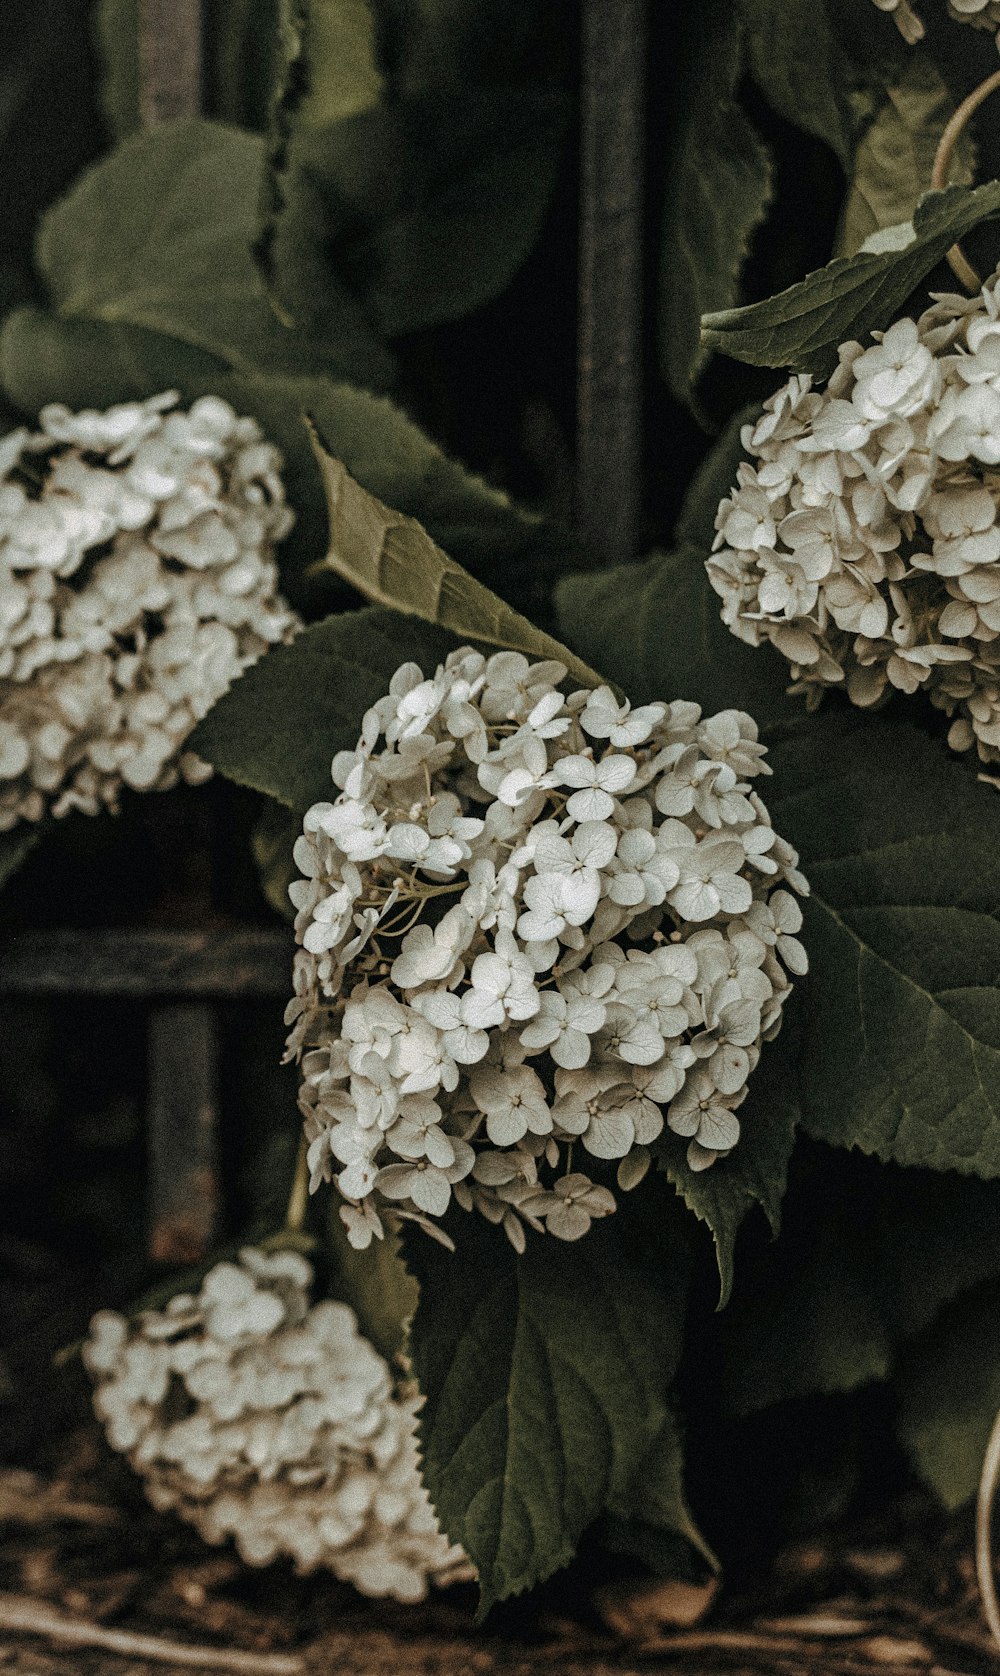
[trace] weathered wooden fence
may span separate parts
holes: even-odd
[[[7,939],[0,960],[0,997],[127,999],[148,1004],[147,1097],[149,1247],[152,1258],[169,1265],[196,1261],[210,1242],[218,1210],[218,1004],[242,1000],[282,1001],[289,993],[292,940],[288,931],[232,924],[219,928],[20,931]],[[642,426],[642,229],[647,0],[582,0],[576,474],[576,520],[582,536],[611,563],[634,556],[640,505]],[[146,126],[197,114],[202,102],[202,0],[142,0],[141,107]]]

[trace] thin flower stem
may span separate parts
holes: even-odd
[[[309,1175],[306,1138],[304,1133],[300,1139],[295,1174],[286,1211],[284,1227],[288,1232],[300,1233],[303,1228],[309,1201]]]
[[[975,1535],[975,1556],[977,1577],[985,1617],[994,1640],[1000,1645],[1000,1604],[998,1600],[992,1550],[992,1523],[1000,1473],[1000,1413],[994,1423],[985,1454],[977,1501]]]
[[[951,161],[957,142],[972,116],[982,103],[1000,87],[1000,70],[994,72],[976,87],[957,108],[943,131],[934,160],[931,179],[931,188],[939,190],[947,185]],[[955,243],[948,252],[946,259],[954,274],[970,293],[974,294],[981,289],[982,281],[965,256],[959,243]]]

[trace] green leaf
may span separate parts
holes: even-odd
[[[362,1334],[388,1359],[393,1360],[403,1351],[409,1326],[418,1304],[419,1287],[405,1265],[398,1232],[388,1231],[383,1239],[374,1241],[363,1253],[351,1246],[339,1214],[341,1199],[334,1194],[328,1208],[326,1245],[335,1269],[334,1289],[337,1295],[355,1311]]]
[[[948,1509],[956,1509],[975,1495],[989,1436],[1000,1405],[1000,1295],[994,1283],[959,1301],[930,1332],[913,1342],[898,1375],[900,1401],[897,1422],[898,1434],[919,1473]]]
[[[370,0],[298,0],[298,4],[286,4],[285,25],[298,35],[292,50],[304,59],[301,102],[296,108],[299,119],[312,130],[358,114],[379,103],[386,94],[386,80],[382,65],[380,6]]]
[[[38,824],[21,822],[13,829],[0,833],[0,889],[4,888],[12,877],[39,843],[43,835],[43,828]]]
[[[376,387],[392,379],[392,363],[352,298],[343,293],[328,312],[322,339],[284,326],[273,313],[250,253],[263,148],[260,138],[207,121],[184,121],[129,138],[112,155],[85,174],[66,198],[47,213],[38,235],[36,257],[55,311],[62,319],[143,329],[245,372],[270,371],[287,374],[325,370]]]
[[[332,616],[303,630],[290,645],[275,647],[238,679],[191,735],[190,747],[227,777],[302,812],[317,800],[332,796],[331,763],[335,752],[356,746],[364,711],[388,690],[389,679],[401,663],[411,658],[433,669],[454,645],[449,637],[425,625],[384,610],[365,610]]]
[[[281,223],[288,209],[290,150],[298,126],[314,127],[362,112],[380,101],[385,89],[377,55],[377,20],[368,0],[279,0],[278,52],[280,71],[271,113],[261,194],[260,225],[254,252],[270,290],[275,291],[278,241],[287,239]],[[306,297],[298,300],[308,310],[322,293],[324,259],[316,247],[316,229],[306,224],[300,257],[311,274]]]
[[[823,0],[742,0],[750,74],[776,113],[800,129],[828,143],[846,170],[850,165],[858,116],[850,95],[850,67]]]
[[[960,1295],[1000,1272],[1000,1186],[954,1175],[900,1168],[806,1142],[798,1154],[784,1205],[782,1239],[767,1248],[745,1249],[733,1300],[722,1322],[727,1394],[737,1415],[812,1393],[846,1392],[891,1375],[904,1342],[924,1330]]]
[[[266,277],[292,318],[319,329],[329,311],[331,290],[346,284],[381,332],[391,336],[450,321],[475,310],[504,290],[537,241],[560,167],[569,113],[568,98],[553,84],[479,85],[479,56],[490,33],[525,48],[517,10],[494,17],[460,7],[409,9],[402,19],[360,0],[284,0],[284,80],[273,114],[259,252]]]
[[[263,893],[271,907],[286,919],[293,919],[294,913],[288,894],[288,887],[299,874],[293,856],[294,843],[302,831],[301,814],[270,798],[264,804],[251,835],[251,846]]]
[[[713,0],[698,7],[687,40],[688,60],[680,79],[679,109],[671,109],[671,140],[660,241],[658,334],[661,372],[674,395],[685,402],[708,354],[700,336],[700,316],[733,306],[738,299],[740,278],[752,236],[764,219],[772,194],[772,159],[768,149],[738,102],[737,92],[743,73],[743,30],[739,10],[730,0]]]
[[[35,309],[21,309],[8,320],[0,338],[0,377],[12,401],[28,415],[54,399],[81,408],[143,397],[151,389],[178,388],[185,403],[208,391],[225,397],[238,412],[253,415],[284,454],[286,495],[296,514],[295,527],[279,552],[283,586],[295,604],[311,613],[337,603],[335,578],[329,570],[306,576],[326,550],[328,522],[323,483],[302,416],[310,412],[331,449],[355,477],[382,500],[420,519],[434,539],[482,580],[544,612],[553,575],[581,564],[584,556],[579,539],[513,504],[507,496],[451,459],[390,400],[329,379],[249,376],[209,370],[215,363],[158,334],[105,324],[61,320]]]
[[[803,933],[811,968],[802,984],[802,1041],[799,1084],[804,1126],[816,1137],[896,1162],[989,1177],[1000,1174],[1000,923],[1000,806],[994,792],[977,782],[973,768],[910,725],[883,717],[862,719],[837,708],[771,749],[772,780],[767,799],[776,830],[796,846],[812,889]]]
[[[837,247],[838,254],[851,255],[874,233],[911,221],[916,205],[930,183],[936,150],[944,128],[954,109],[954,100],[931,58],[915,53],[904,60],[898,79],[886,88],[884,101],[858,144],[851,171],[851,187],[844,207]],[[956,184],[972,185],[975,169],[973,148],[967,132],[959,140],[951,177]]]
[[[452,321],[475,311],[505,290],[537,242],[558,175],[569,114],[568,98],[555,88],[510,88],[424,94],[378,106],[320,128],[297,127],[289,144],[289,167],[283,182],[283,204],[274,222],[273,267],[279,295],[294,317],[306,323],[325,319],[331,282],[348,286],[380,333],[392,337]]]
[[[672,1578],[691,1569],[692,1553],[717,1573],[720,1569],[719,1562],[690,1515],[685,1497],[683,1436],[677,1413],[669,1412],[660,1431],[640,1465],[631,1486],[617,1505],[613,1498],[600,1527],[601,1542],[614,1552],[630,1554],[651,1570]]]
[[[788,1063],[795,1058],[795,1038],[764,1046],[761,1061],[751,1077],[749,1097],[740,1109],[741,1139],[731,1154],[703,1172],[692,1172],[686,1161],[686,1141],[666,1131],[654,1148],[657,1162],[691,1212],[708,1227],[714,1243],[720,1279],[719,1309],[728,1304],[734,1279],[736,1238],[748,1213],[756,1204],[761,1207],[775,1237],[781,1226],[781,1210],[799,1115],[795,1090]]]
[[[217,357],[166,335],[122,322],[62,318],[42,308],[27,306],[13,310],[0,327],[0,381],[9,400],[25,414],[35,414],[46,402],[59,400],[76,409],[87,406],[106,407],[118,401],[148,396],[152,392],[176,387],[187,393],[196,385],[214,389],[227,370]]]
[[[956,240],[984,221],[1000,215],[1000,180],[971,189],[959,185],[926,194],[914,212],[914,240],[903,249],[838,258],[778,295],[743,308],[710,314],[702,320],[703,345],[754,365],[791,368],[824,377],[836,367],[838,345],[889,325],[911,294]]]
[[[416,519],[388,508],[359,484],[317,435],[314,444],[326,490],[329,519],[329,548],[324,564],[372,602],[421,619],[466,640],[519,651],[533,658],[556,659],[566,665],[570,679],[587,687],[600,686],[602,677],[470,575],[435,543]]]
[[[466,1217],[455,1230],[458,1254],[447,1253],[420,1234],[407,1239],[407,1257],[420,1282],[421,1294],[411,1333],[411,1355],[426,1402],[419,1421],[426,1482],[441,1523],[453,1540],[461,1542],[479,1569],[483,1608],[530,1587],[569,1561],[584,1530],[606,1509],[632,1510],[639,1472],[657,1440],[676,1449],[676,1434],[666,1430],[671,1412],[669,1393],[681,1353],[686,1275],[681,1261],[650,1269],[629,1258],[612,1223],[599,1224],[575,1247],[531,1237],[525,1256],[515,1257],[500,1231]],[[683,1502],[657,1511],[683,1534],[690,1526]]]
[[[816,1393],[827,1395],[852,1391],[869,1382],[887,1379],[893,1367],[895,1346],[874,1294],[861,1243],[854,1235],[854,1205],[829,1203],[813,1209],[812,1238],[804,1254],[789,1229],[791,1206],[786,1206],[784,1238],[778,1242],[770,1268],[740,1277],[752,1287],[741,1295],[740,1284],[723,1324],[726,1359],[725,1388],[732,1410],[741,1417],[778,1403]]]
[[[320,560],[328,547],[328,519],[324,484],[303,418],[309,413],[330,449],[356,479],[381,500],[420,520],[436,542],[485,583],[523,599],[536,599],[553,574],[581,562],[580,544],[573,536],[519,508],[505,495],[452,459],[388,399],[323,379],[248,379],[232,377],[212,385],[241,412],[252,413],[284,453],[286,493],[296,512],[296,526],[282,554],[282,577],[286,587],[294,577],[298,594],[306,569]],[[334,585],[333,573],[324,569],[310,578],[313,592]]]
[[[653,556],[645,561],[599,572],[567,576],[556,585],[557,624],[568,641],[622,687],[635,702],[682,699],[698,702],[708,714],[729,706],[744,709],[763,726],[797,715],[801,708],[787,699],[788,667],[770,647],[754,649],[737,642],[721,621],[719,603],[705,572],[706,545]]]

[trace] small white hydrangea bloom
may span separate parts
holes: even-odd
[[[689,1166],[703,1170],[738,1143],[740,1107],[763,1043],[777,1032],[793,974],[805,971],[796,894],[806,891],[793,850],[776,835],[751,781],[768,771],[753,720],[734,710],[704,720],[694,703],[621,705],[608,688],[563,695],[564,665],[461,648],[430,678],[408,663],[365,717],[357,748],[334,758],[335,798],[310,808],[294,853],[302,877],[291,886],[298,938],[288,1055],[298,1059],[312,1182],[335,1181],[350,1239],[359,1249],[383,1234],[380,1206],[434,1231],[453,1201],[501,1225],[519,1250],[527,1227],[573,1240],[616,1208],[613,1192],[584,1171],[589,1159],[615,1166],[620,1189],[637,1186],[665,1125],[686,1139]]]
[[[1000,30],[1000,0],[947,0],[948,15],[955,21],[968,24],[983,29]],[[915,44],[923,38],[925,31],[923,23],[910,0],[872,0],[879,9],[892,15],[900,32],[909,44]]]
[[[296,1252],[249,1249],[208,1273],[197,1295],[176,1295],[162,1311],[148,1311],[132,1321],[108,1311],[94,1316],[82,1355],[95,1386],[94,1407],[113,1449],[127,1455],[156,1509],[175,1511],[213,1545],[232,1538],[246,1564],[263,1565],[284,1555],[305,1573],[323,1566],[367,1595],[419,1601],[432,1583],[442,1584],[474,1575],[464,1553],[442,1535],[420,1478],[415,1431],[419,1398],[394,1389],[388,1364],[359,1333],[354,1313],[341,1302],[310,1303],[312,1267]]]
[[[121,788],[166,789],[181,778],[198,783],[210,770],[183,747],[187,736],[239,673],[272,643],[289,638],[297,621],[279,594],[274,548],[292,526],[280,475],[281,459],[251,418],[239,418],[226,401],[206,396],[182,413],[172,393],[98,412],[43,408],[38,435],[21,429],[0,441],[0,831],[53,814],[116,808]]]
[[[900,319],[866,348],[855,342],[841,346],[839,367],[823,390],[815,390],[809,377],[796,375],[766,404],[760,420],[743,428],[742,443],[754,462],[740,466],[737,485],[719,507],[709,578],[723,602],[723,619],[737,636],[753,646],[769,640],[790,661],[796,690],[815,705],[828,686],[840,686],[855,704],[870,707],[895,692],[923,692],[953,720],[948,741],[957,751],[975,747],[984,763],[1000,762],[1000,278],[995,275],[974,299],[941,294],[919,320]]]

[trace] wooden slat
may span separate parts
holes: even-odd
[[[646,0],[582,0],[581,181],[576,496],[576,521],[595,551],[607,562],[623,562],[635,556],[641,507],[643,216],[647,17]]]
[[[216,1224],[218,1191],[218,1051],[216,1018],[210,1004],[186,1001],[159,1005],[150,1014],[148,1040],[148,1128],[150,1255],[155,1262],[178,1266],[195,1263],[207,1250]]]
[[[281,928],[234,927],[204,932],[137,927],[109,929],[27,931],[10,936],[0,951],[0,996],[88,995],[143,1000],[181,997],[204,1000],[271,999],[287,998],[291,992],[290,968],[294,945],[291,933]]]
[[[143,126],[149,127],[200,113],[202,95],[203,55],[202,50],[203,0],[141,0],[140,61],[140,109]]]

